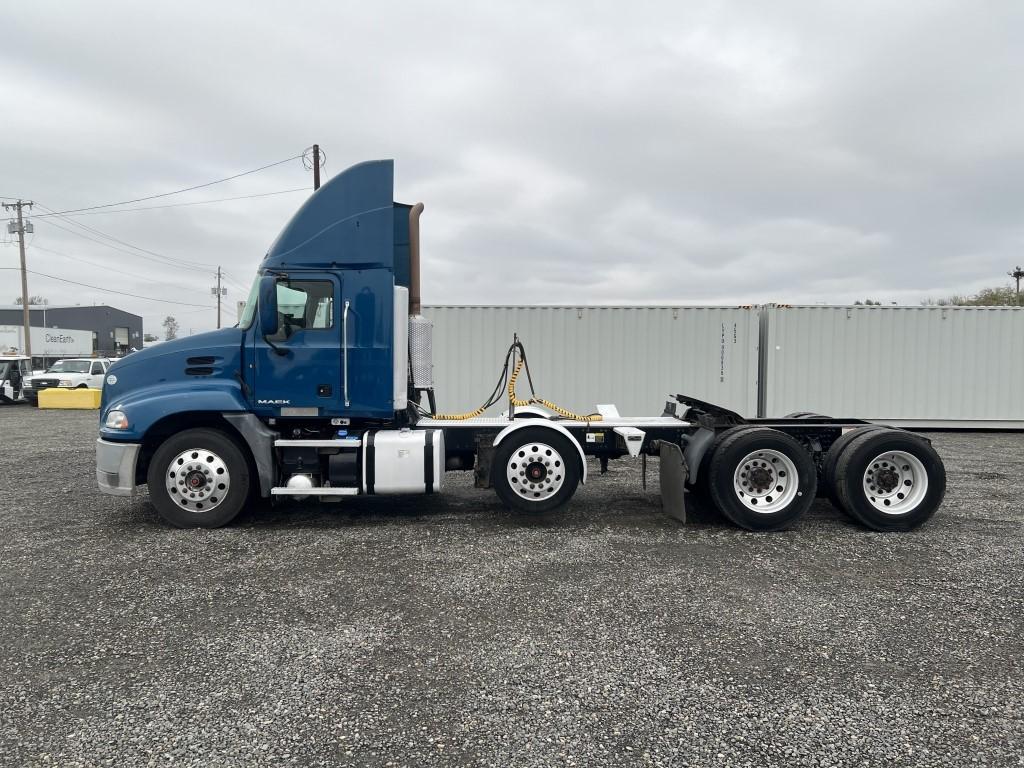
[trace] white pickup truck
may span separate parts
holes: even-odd
[[[38,391],[49,388],[83,388],[102,389],[105,374],[112,362],[106,358],[70,358],[57,361],[43,373],[31,376],[26,379],[24,392],[25,398],[34,404],[38,404]]]

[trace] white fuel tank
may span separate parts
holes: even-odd
[[[363,437],[363,491],[368,494],[413,494],[438,492],[442,486],[445,462],[445,450],[443,432],[438,429],[369,430]]]

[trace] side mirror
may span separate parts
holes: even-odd
[[[261,333],[265,336],[274,335],[278,330],[277,289],[277,278],[273,275],[266,275],[260,278],[258,301],[258,309]]]

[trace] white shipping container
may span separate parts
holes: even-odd
[[[591,413],[597,403],[615,403],[622,415],[657,415],[673,394],[682,393],[725,406],[749,417],[756,414],[759,318],[757,307],[681,307],[459,306],[427,306],[423,314],[434,322],[433,358],[438,410],[449,413],[471,411],[483,403],[494,389],[508,348],[516,332],[525,346],[538,395],[578,413]],[[529,396],[529,385],[524,372],[517,383],[517,394],[522,400]],[[507,394],[489,413],[494,414],[507,408]]]
[[[30,327],[32,353],[34,357],[65,357],[88,356],[93,353],[93,333],[87,330],[54,328]],[[22,326],[0,326],[0,351],[12,348],[24,353],[24,330]]]
[[[776,418],[795,411],[811,411],[830,416],[877,420],[905,426],[1024,428],[1024,308],[996,307],[770,306],[762,308],[762,415]]]

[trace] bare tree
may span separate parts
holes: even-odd
[[[179,327],[178,321],[172,316],[167,316],[162,323],[165,333],[165,340],[172,340],[177,338]]]

